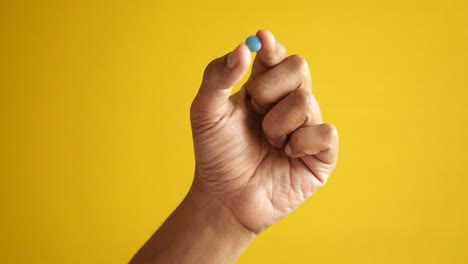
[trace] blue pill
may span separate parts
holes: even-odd
[[[246,39],[245,43],[248,47],[251,52],[256,52],[261,49],[262,45],[261,41],[257,36],[253,35],[254,36],[250,36]]]

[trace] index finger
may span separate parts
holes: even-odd
[[[270,31],[266,30],[259,30],[256,35],[259,37],[262,43],[262,48],[258,51],[252,67],[252,71],[250,77],[253,80],[260,74],[264,72],[270,68],[282,62],[287,56],[287,50],[274,36]]]

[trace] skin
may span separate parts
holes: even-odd
[[[251,62],[251,54],[245,44],[241,44],[225,56],[214,60],[207,66],[200,89],[191,106],[191,120],[196,161],[195,176],[191,189],[181,204],[135,256],[130,263],[235,263],[255,237],[267,228],[292,212],[327,182],[336,165],[338,152],[338,133],[334,126],[323,122],[319,106],[312,92],[312,82],[306,59],[296,55],[288,56],[286,49],[269,31],[261,30],[256,33],[263,45],[254,61],[250,77],[239,92],[231,96],[232,87],[245,75]]]

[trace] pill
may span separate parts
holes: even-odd
[[[252,35],[254,36],[250,36],[246,39],[245,43],[251,52],[256,52],[261,49],[262,45],[261,41],[258,36]]]

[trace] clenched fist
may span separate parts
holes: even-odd
[[[312,84],[308,65],[305,59],[296,55],[288,56],[285,48],[269,31],[260,31],[256,34],[264,44],[255,59],[250,77],[239,92],[230,96],[232,87],[245,75],[251,62],[251,54],[243,43],[226,56],[216,59],[209,64],[205,71],[201,87],[192,105],[191,118],[196,160],[196,171],[193,189],[197,188],[203,193],[221,200],[243,226],[257,234],[295,209],[326,183],[336,165],[338,149],[338,135],[334,126],[323,122],[319,106],[312,92]]]
[[[262,41],[263,47],[257,54],[250,77],[239,92],[231,96],[232,87],[246,74],[251,62],[251,54],[243,43],[230,53],[211,62],[206,69],[200,89],[191,106],[191,120],[196,160],[195,177],[190,191],[179,206],[134,257],[131,263],[234,263],[256,237],[266,228],[294,210],[326,183],[336,165],[338,148],[338,135],[334,126],[323,122],[318,104],[311,92],[311,78],[306,60],[299,56],[288,56],[285,48],[267,31],[260,31],[256,34]]]

